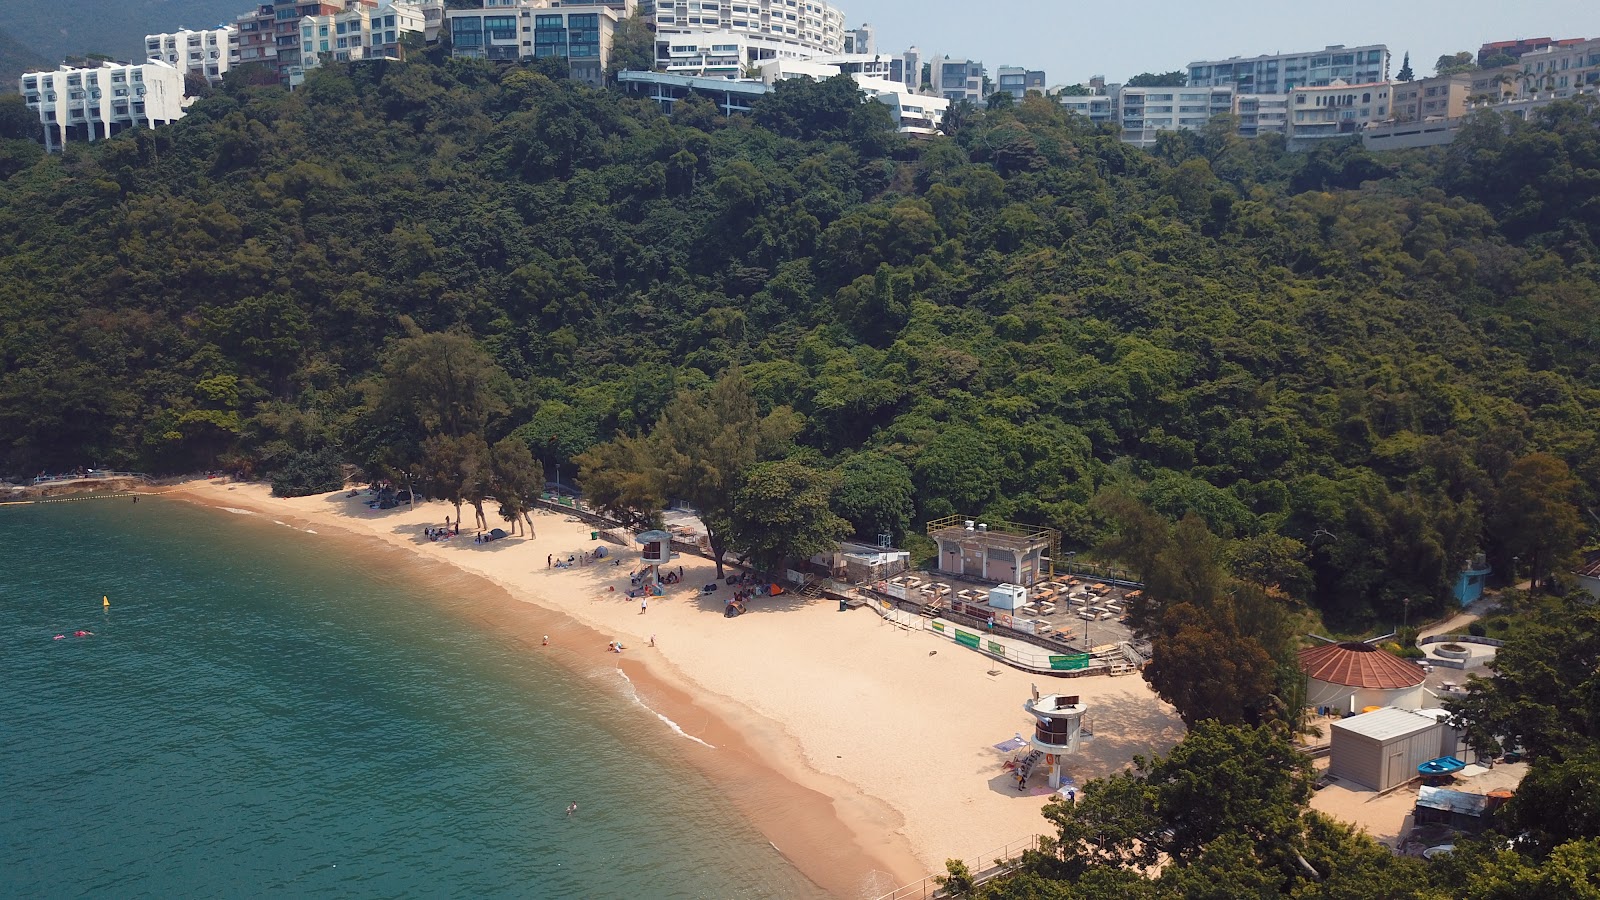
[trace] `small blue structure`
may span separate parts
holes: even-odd
[[[1492,572],[1492,568],[1488,565],[1484,554],[1478,554],[1471,559],[1464,562],[1452,591],[1460,606],[1464,607],[1469,605],[1482,597],[1488,575]]]

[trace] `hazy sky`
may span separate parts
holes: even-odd
[[[848,27],[870,21],[876,28],[879,53],[896,53],[915,43],[923,52],[982,60],[990,73],[1003,64],[1045,69],[1050,85],[1078,83],[1097,73],[1116,83],[1141,72],[1181,69],[1194,60],[1315,50],[1330,44],[1387,44],[1394,58],[1391,74],[1399,68],[1402,54],[1409,50],[1418,78],[1433,74],[1433,64],[1442,53],[1477,49],[1483,42],[1531,37],[1600,37],[1600,0],[1449,0],[1410,0],[1260,4],[1158,1],[1126,4],[1054,0],[828,0],[843,10]]]

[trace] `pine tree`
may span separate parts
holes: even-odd
[[[1396,80],[1402,82],[1409,82],[1414,80],[1414,73],[1410,65],[1409,58],[1409,52],[1404,54],[1402,65],[1396,76]]]

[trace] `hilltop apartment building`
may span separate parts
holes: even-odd
[[[1320,51],[1194,62],[1188,65],[1188,86],[1193,87],[1212,87],[1231,86],[1237,94],[1286,94],[1298,86],[1327,86],[1337,79],[1351,85],[1388,81],[1390,56],[1387,46],[1380,44],[1350,48],[1340,45],[1331,45]]]
[[[737,54],[741,65],[752,65],[773,59],[799,59],[847,52],[844,16],[841,10],[819,0],[657,0],[653,8],[658,65],[670,71],[682,71],[688,50],[673,51],[673,47],[702,47],[714,35],[710,43],[723,49],[712,51],[720,55]],[[850,40],[852,51],[858,43],[872,43],[870,26],[851,31]]]
[[[17,82],[26,105],[36,112],[44,133],[45,149],[57,153],[68,140],[102,141],[132,127],[154,128],[175,121],[185,115],[184,72],[164,61],[153,60],[139,65],[106,63],[98,67],[78,68],[63,67],[55,71],[25,73]]]
[[[170,33],[145,35],[146,59],[163,61],[184,73],[202,77],[213,83],[219,82],[228,69],[232,44],[236,39],[237,27],[231,25],[207,30],[181,30]]]

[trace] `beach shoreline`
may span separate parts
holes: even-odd
[[[643,608],[625,593],[638,550],[606,545],[612,556],[593,565],[554,569],[546,563],[594,549],[590,526],[557,513],[534,514],[535,536],[474,545],[468,530],[450,542],[430,542],[422,532],[456,514],[453,506],[436,502],[379,511],[342,492],[291,499],[273,498],[265,485],[211,479],[171,486],[159,493],[217,509],[265,516],[301,531],[366,539],[482,579],[493,589],[441,604],[506,634],[521,646],[582,672],[606,666],[620,673],[616,689],[638,702],[640,715],[661,718],[660,741],[708,777],[795,868],[834,896],[874,897],[941,869],[944,858],[968,858],[1047,829],[1039,792],[1018,795],[999,770],[1003,757],[989,746],[1031,726],[1020,705],[1041,677],[1009,669],[930,637],[896,630],[865,609],[841,614],[835,604],[787,595],[758,598],[745,615],[727,620],[720,615],[726,589],[702,596],[699,586],[714,580],[710,561],[684,556],[684,580]],[[1134,753],[1165,752],[1183,733],[1176,716],[1136,677],[1073,679],[1069,688],[1090,703],[1096,734],[1070,769],[1080,782],[1119,770]],[[621,654],[606,652],[611,639],[627,645]],[[1056,690],[1056,682],[1045,677],[1041,691]]]

